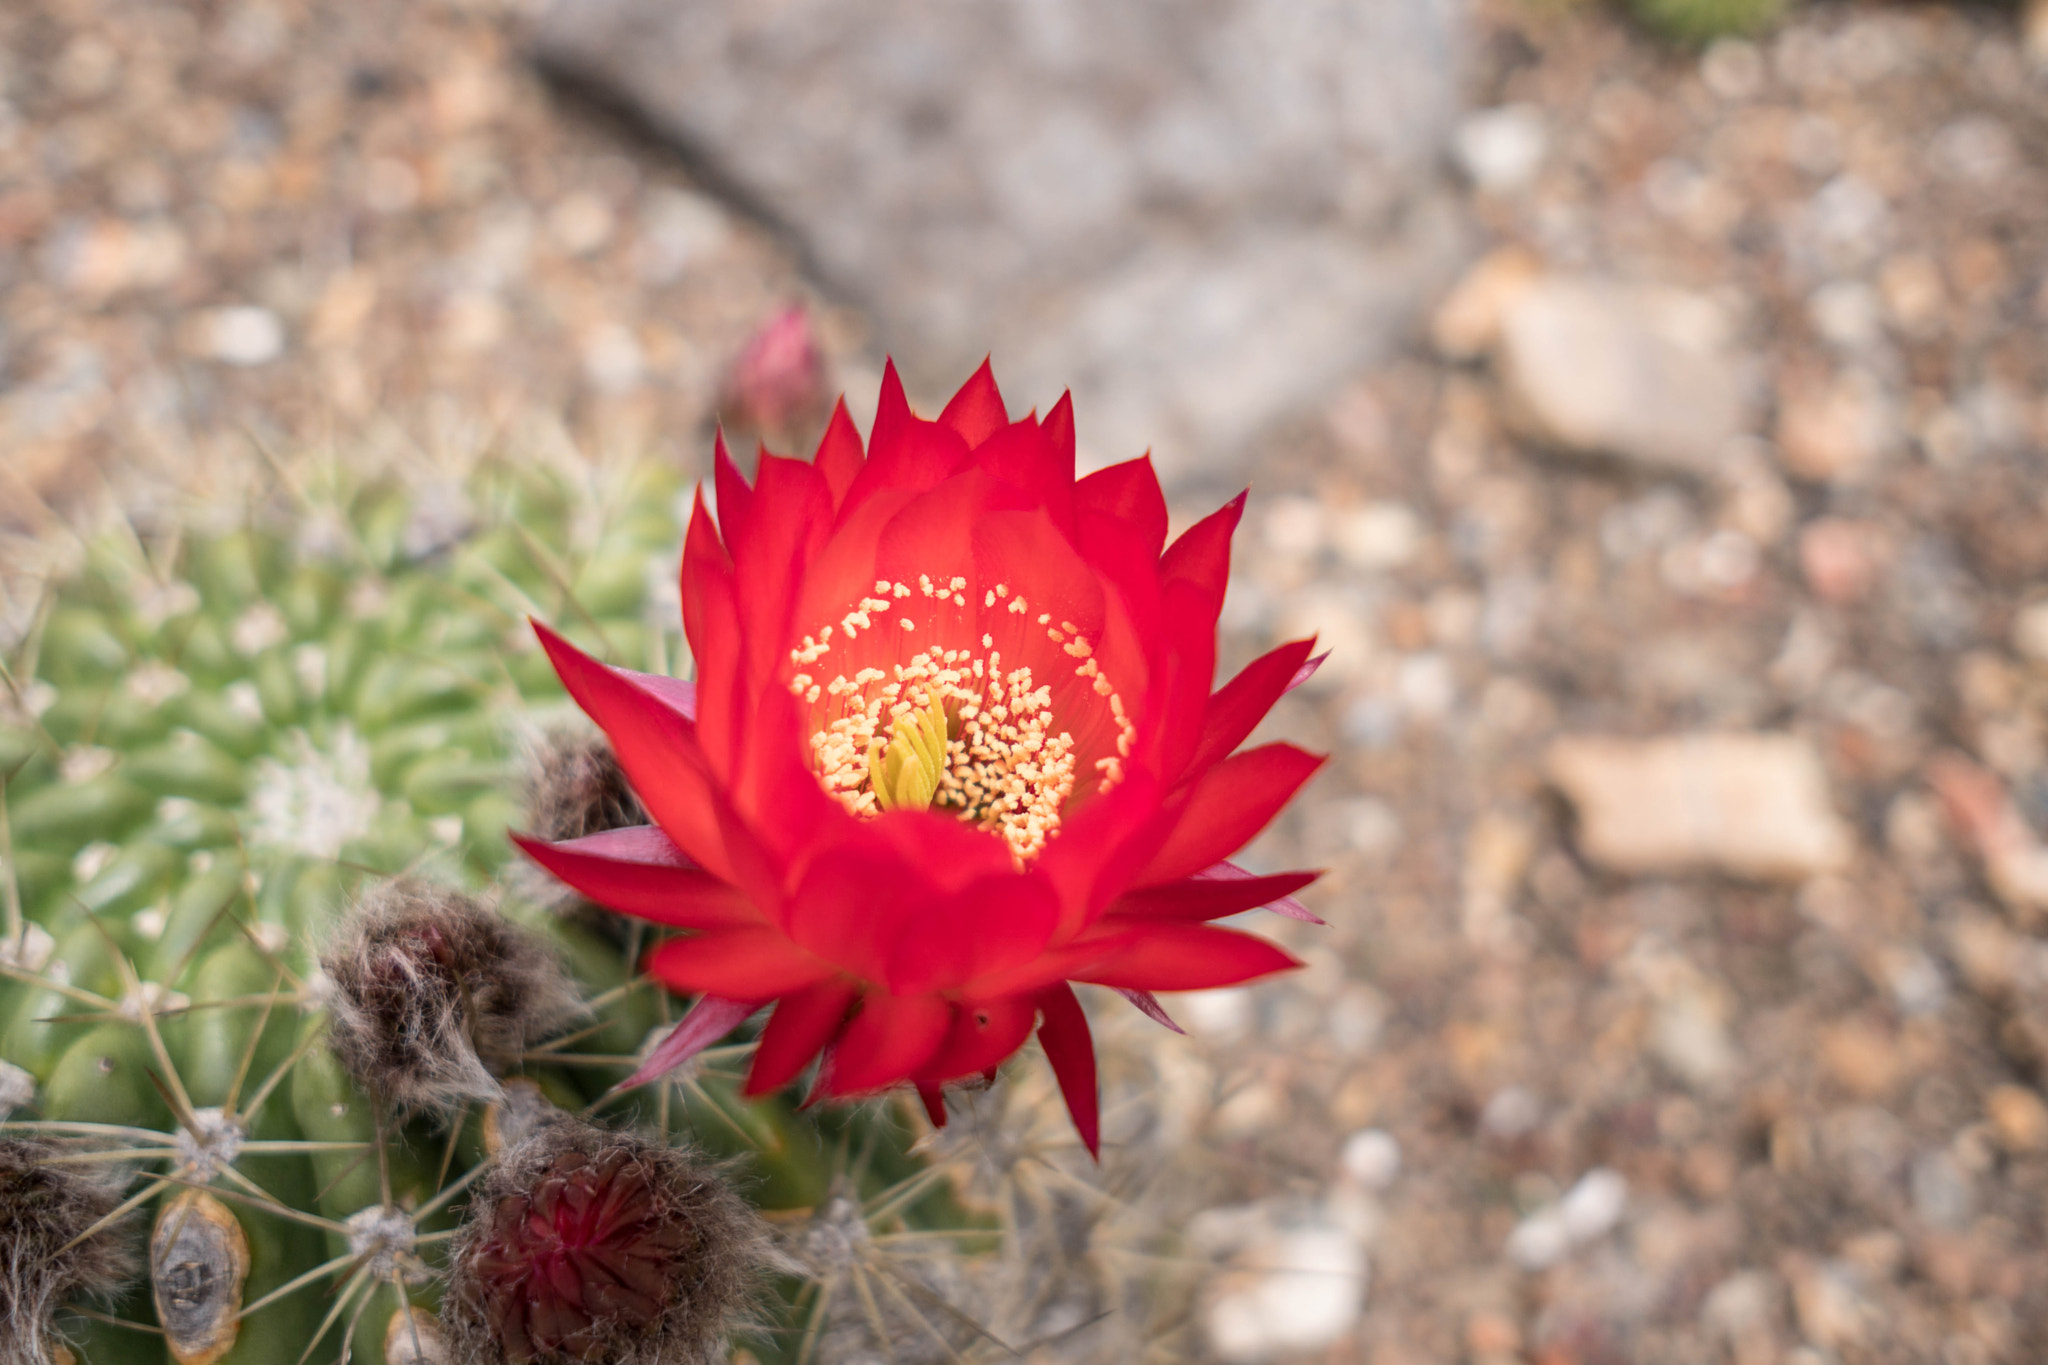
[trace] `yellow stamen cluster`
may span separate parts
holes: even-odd
[[[1035,858],[1059,828],[1062,808],[1075,789],[1078,761],[1072,732],[1055,726],[1051,687],[1035,679],[1030,665],[1007,668],[991,633],[980,634],[978,649],[929,645],[884,668],[870,665],[825,679],[818,663],[833,651],[835,632],[851,643],[905,598],[921,597],[942,608],[968,608],[967,580],[920,577],[916,587],[879,580],[856,609],[791,651],[791,692],[814,705],[826,698],[827,718],[810,740],[822,786],[849,810],[864,817],[895,809],[939,808],[1005,839],[1019,868]],[[1047,631],[1106,704],[1118,732],[1117,754],[1096,761],[1103,792],[1119,782],[1135,731],[1113,686],[1102,675],[1090,644],[1069,621]],[[982,594],[985,610],[1002,601],[1006,611],[1030,620],[1026,599],[1000,584]],[[920,622],[907,614],[897,617],[902,631],[915,634]],[[904,648],[891,641],[884,648],[894,657]]]

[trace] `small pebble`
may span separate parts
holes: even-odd
[[[1344,1172],[1366,1189],[1372,1191],[1383,1190],[1391,1186],[1401,1170],[1402,1158],[1398,1141],[1389,1133],[1381,1129],[1366,1129],[1351,1134],[1344,1143],[1340,1159]]]

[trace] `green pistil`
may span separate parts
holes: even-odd
[[[942,700],[934,694],[923,708],[907,711],[895,721],[885,750],[879,737],[870,741],[867,770],[879,809],[929,809],[934,802],[946,767],[948,724]]]

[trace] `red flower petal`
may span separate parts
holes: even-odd
[[[958,434],[969,448],[977,447],[1009,423],[1007,411],[993,375],[990,360],[986,357],[982,364],[949,401],[937,420]]]
[[[1290,893],[1261,904],[1260,908],[1299,921],[1324,926],[1328,923],[1311,912]],[[1196,880],[1234,882],[1246,882],[1258,880],[1256,875],[1232,862],[1224,861],[1196,875]],[[1278,874],[1283,875],[1307,875],[1313,878],[1321,873],[1307,874]]]
[[[707,994],[700,997],[691,1009],[634,1074],[615,1088],[629,1089],[655,1080],[680,1066],[728,1033],[760,1008],[759,1002],[732,999]]]
[[[835,512],[843,504],[849,489],[866,461],[859,435],[851,420],[842,396],[837,402],[812,462],[827,485]]]
[[[905,488],[920,491],[932,488],[970,463],[967,444],[949,427],[917,418],[910,410],[892,360],[886,363],[875,423],[870,436],[867,462],[848,493],[840,512],[842,516],[886,488]]]
[[[658,674],[646,673],[611,665],[614,672],[629,679],[646,692],[667,704],[684,719],[694,723],[697,709],[697,688],[693,681]]]
[[[724,542],[729,552],[735,549],[737,539],[743,536],[752,521],[753,492],[731,457],[721,428],[714,435],[714,480],[718,509],[717,520]]]
[[[1184,532],[1166,551],[1161,562],[1161,578],[1168,583],[1183,581],[1193,585],[1220,610],[1228,579],[1231,538],[1241,517],[1247,494],[1241,494]]]
[[[938,997],[927,995],[896,996],[869,993],[834,1047],[832,1064],[825,1079],[826,1093],[837,1096],[865,1093],[882,1089],[917,1075],[944,1043],[952,1028],[954,1005]]]
[[[1191,783],[1170,834],[1135,881],[1144,887],[1187,878],[1238,850],[1269,822],[1292,796],[1326,761],[1283,742],[1246,750],[1211,767]]]
[[[1037,1005],[1029,996],[1014,996],[978,1002],[964,1002],[958,1011],[952,1032],[940,1050],[923,1068],[923,1080],[945,1082],[985,1072],[1013,1055],[1026,1041],[1037,1018]]]
[[[698,684],[699,743],[711,772],[729,773],[737,735],[735,695],[743,694],[741,619],[732,582],[732,562],[699,491],[685,538],[680,587],[686,633],[696,665]]]
[[[1054,461],[1053,469],[1061,476],[1063,485],[1070,489],[1075,482],[1076,440],[1071,393],[1065,391],[1041,424]]]
[[[1152,992],[1145,990],[1126,987],[1116,987],[1117,991],[1149,1018],[1178,1034],[1186,1033],[1170,1016]]]
[[[1076,1128],[1089,1154],[1099,1160],[1099,1094],[1092,1040],[1086,1017],[1071,988],[1063,983],[1040,994],[1037,1002],[1043,1016],[1038,1039],[1051,1065]]]
[[[1187,765],[1189,773],[1199,772],[1227,756],[1243,742],[1284,692],[1290,689],[1314,646],[1313,638],[1286,643],[1252,661],[1209,699],[1203,716],[1202,731]]]
[[[784,1085],[837,1036],[858,993],[852,983],[837,976],[781,998],[764,1029],[742,1093],[755,1097]]]
[[[758,925],[762,916],[734,886],[713,877],[691,862],[659,826],[637,826],[551,843],[516,834],[511,836],[515,844],[564,883],[603,906],[657,923],[699,930]]]
[[[990,974],[1027,963],[1044,951],[1059,920],[1059,906],[1050,884],[1040,878],[1012,873],[977,881],[954,895],[935,901],[907,921],[887,959],[886,978],[892,990],[903,993],[953,989]]]
[[[1126,946],[1100,964],[1076,973],[1075,979],[1108,986],[1163,991],[1198,990],[1233,985],[1301,965],[1298,960],[1264,939],[1245,933],[1205,925],[1164,924],[1147,927]]]
[[[1212,868],[1191,878],[1127,892],[1111,907],[1110,916],[1135,920],[1205,921],[1275,904],[1315,880],[1319,874],[1312,872],[1293,872],[1260,877],[1245,874],[1216,876]]]
[[[976,448],[974,455],[977,466],[993,480],[1025,495],[1028,505],[1043,508],[1055,524],[1066,530],[1073,525],[1071,459],[1063,467],[1058,454],[1037,422],[1028,420],[1004,427]]]
[[[1162,490],[1148,456],[1103,468],[1077,482],[1074,491],[1076,513],[1084,519],[1091,514],[1107,518],[1133,536],[1150,558],[1157,560],[1164,546],[1168,527],[1168,514]]]
[[[743,928],[666,941],[652,949],[646,958],[645,970],[679,993],[709,993],[736,998],[762,1000],[779,997],[813,984],[833,974],[834,968],[796,947],[779,930]]]
[[[649,812],[686,853],[713,875],[729,878],[730,868],[718,824],[712,782],[696,739],[696,728],[666,700],[639,685],[632,675],[621,674],[591,658],[536,621],[534,628],[569,693],[609,737],[623,770]]]
[[[725,517],[721,500],[721,523],[733,562],[737,601],[746,632],[750,677],[764,682],[776,674],[787,648],[788,619],[802,575],[830,531],[833,518],[831,495],[821,474],[807,462],[762,453],[753,495],[756,512],[743,531],[735,531]]]

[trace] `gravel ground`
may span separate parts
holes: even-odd
[[[1333,868],[1317,902],[1335,922],[1307,984],[1329,1009],[1304,1015],[1296,983],[1263,989],[1210,1040],[1235,1149],[1236,1194],[1279,1222],[1349,1224],[1370,1251],[1366,1310],[1319,1358],[1392,1362],[2027,1361],[2048,1354],[2048,1107],[2043,1107],[2048,707],[2048,405],[2043,404],[2045,90],[1998,13],[1867,6],[1811,10],[1774,39],[1675,58],[1596,18],[1489,17],[1485,68],[1460,145],[1476,213],[1498,246],[1437,313],[1431,355],[1361,381],[1327,415],[1274,445],[1295,497],[1265,487],[1233,612],[1248,646],[1320,623],[1339,652],[1276,731],[1311,735],[1338,753],[1329,777],[1263,852],[1277,865],[1300,852]],[[1668,367],[1607,353],[1676,313],[1692,336]],[[1565,288],[1590,290],[1599,327],[1558,323]],[[1658,423],[1714,433],[1704,452],[1680,460]],[[1314,1282],[1299,1277],[1269,1302],[1311,1302]],[[1611,393],[1589,378],[1619,366],[1632,382]]]
[[[1289,935],[1311,968],[1280,985],[1178,1000],[1187,1042],[1116,1023],[1107,1183],[1139,1242],[1174,1228],[1209,1276],[1156,1330],[1152,1358],[1511,1362],[2022,1362],[2048,1348],[2048,466],[2047,89],[1997,10],[1818,7],[1769,40],[1673,56],[1601,16],[1495,7],[1481,14],[1483,58],[1459,146],[1471,213],[1495,247],[1445,301],[1411,354],[1263,443],[1228,621],[1232,659],[1312,629],[1336,652],[1267,729],[1334,752],[1328,774],[1254,852],[1263,863],[1329,866],[1310,899],[1332,927]],[[0,523],[33,534],[120,469],[243,441],[438,440],[555,420],[584,443],[639,443],[697,462],[723,373],[745,338],[790,301],[810,299],[840,378],[873,392],[862,321],[809,296],[791,252],[699,190],[665,155],[545,90],[517,60],[522,13],[486,3],[197,5],[44,0],[0,12]],[[1185,490],[1182,520],[1229,490]]]

